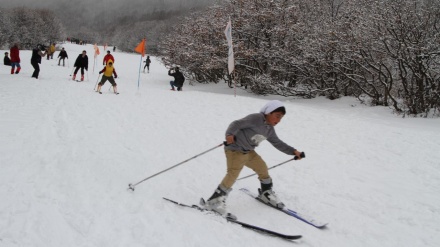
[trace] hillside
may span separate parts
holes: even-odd
[[[256,202],[238,190],[243,186],[255,191],[260,183],[254,176],[237,182],[228,200],[228,208],[243,221],[287,234],[304,235],[293,245],[317,247],[367,247],[440,246],[440,119],[424,119],[402,118],[392,114],[390,109],[360,105],[355,99],[344,98],[332,101],[320,98],[312,100],[254,96],[238,89],[237,94],[225,84],[190,84],[186,81],[182,92],[170,91],[167,69],[153,56],[150,73],[141,73],[138,87],[140,55],[114,52],[119,95],[111,94],[109,82],[103,86],[103,95],[93,92],[102,64],[102,54],[94,62],[93,47],[64,44],[69,56],[68,67],[57,66],[56,61],[43,59],[39,80],[31,78],[30,51],[21,51],[22,71],[17,75],[9,75],[10,67],[0,66],[0,199],[0,246],[66,247],[173,246],[292,246],[291,242],[259,234],[229,223],[220,217],[178,207],[162,199],[166,197],[190,204],[198,203],[200,197],[209,197],[223,177],[226,165],[221,147],[137,185],[134,192],[127,190],[128,186],[222,143],[225,131],[230,122],[257,111],[270,99],[281,99],[287,108],[287,114],[276,128],[278,137],[307,154],[306,159],[291,162],[270,170],[276,192],[288,207],[311,215],[315,218],[329,223],[327,230],[319,230]],[[75,59],[84,48],[88,51],[90,64],[85,83],[68,79]],[[264,142],[257,150],[270,167],[291,158]],[[252,174],[246,167],[241,176]]]

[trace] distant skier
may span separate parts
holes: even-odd
[[[109,60],[112,60],[113,64],[115,61],[114,57],[110,54],[110,50],[107,50],[107,54],[104,56],[103,61],[103,65],[106,65]]]
[[[145,72],[145,68],[147,68],[148,69],[148,73],[149,73],[149,67],[151,63],[150,57],[148,55],[145,61],[144,60],[145,65],[143,69],[143,72]]]
[[[119,94],[117,91],[117,85],[114,79],[115,78],[117,78],[117,74],[115,69],[113,66],[113,62],[112,60],[108,60],[106,66],[98,73],[100,74],[104,73],[99,84],[98,85],[97,92],[101,94],[101,89],[102,85],[104,85],[107,80],[110,82],[113,87],[114,92],[115,94]],[[113,76],[114,74],[114,78]]]
[[[40,70],[39,64],[41,63],[42,57],[43,57],[47,54],[42,51],[45,51],[47,49],[42,45],[40,44],[32,50],[31,63],[34,69],[34,71],[32,75],[32,78],[34,78],[38,79],[39,74]]]
[[[168,75],[173,76],[175,80],[174,81],[170,81],[171,89],[173,91],[175,91],[175,88],[176,86],[178,91],[182,91],[183,84],[185,80],[185,79],[184,75],[180,72],[179,67],[175,67],[174,72],[171,68],[168,72]]]
[[[17,74],[19,73],[21,69],[20,62],[19,50],[18,43],[15,43],[13,47],[10,48],[10,54],[11,66],[12,66],[11,70],[11,74],[14,74],[15,67],[17,67],[17,69],[15,72],[15,74]]]
[[[53,59],[53,56],[56,50],[55,43],[51,44],[48,48],[47,53],[46,51],[47,55],[47,60],[52,59]]]
[[[87,72],[88,70],[88,56],[86,55],[86,51],[84,50],[77,58],[74,64],[74,67],[76,67],[74,74],[72,79],[75,80],[78,70],[81,69],[81,81],[84,81],[84,68]]]
[[[67,52],[66,52],[64,47],[63,47],[58,56],[59,60],[58,62],[58,66],[60,66],[61,59],[63,62],[63,68],[65,65],[65,59],[66,57],[68,60],[68,56]]]
[[[4,64],[6,66],[11,66],[11,61],[8,54],[10,53],[6,52],[5,51]]]

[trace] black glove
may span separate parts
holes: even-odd
[[[115,75],[114,78],[117,78],[117,75]]]
[[[104,72],[100,71],[99,74],[102,74]]]

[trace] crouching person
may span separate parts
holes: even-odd
[[[173,76],[175,80],[170,82],[171,89],[169,90],[175,91],[175,88],[176,86],[178,91],[182,91],[182,89],[185,79],[185,78],[181,71],[180,73],[179,67],[175,67],[174,72],[172,68],[168,71],[168,75],[171,76]]]
[[[104,73],[100,82],[98,85],[97,92],[100,92],[98,93],[102,94],[101,89],[102,85],[104,85],[107,80],[110,82],[113,87],[114,92],[115,94],[119,94],[117,91],[117,85],[114,79],[115,78],[117,78],[117,74],[113,66],[113,61],[111,60],[109,60],[107,64],[99,73],[100,74]],[[113,76],[114,74],[114,78]]]

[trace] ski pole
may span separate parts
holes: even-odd
[[[94,91],[96,91],[96,89],[100,76],[99,74],[94,88]]]
[[[279,164],[273,166],[267,169],[269,170],[271,169],[279,166],[289,162],[293,160],[297,160],[298,158],[299,157],[295,156],[294,157]],[[257,174],[256,173],[249,175],[238,179],[236,180],[241,180],[255,175]],[[303,152],[301,152],[301,158],[305,158],[305,153]]]
[[[73,67],[71,72],[69,76],[72,76],[73,72],[75,68],[76,67]]]
[[[134,184],[130,184],[128,185],[130,190],[134,191],[135,186],[158,175],[174,168],[182,164],[191,160],[204,154],[215,149],[224,145],[224,143],[220,143],[222,144],[217,145],[214,147],[203,152],[192,157],[177,164],[159,172],[148,177]]]

